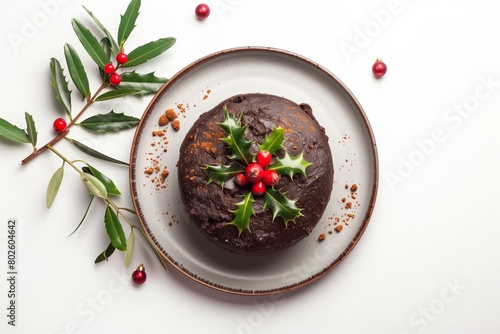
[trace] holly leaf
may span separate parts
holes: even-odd
[[[115,249],[111,242],[106,249],[100,254],[98,256],[95,260],[94,263],[96,263],[96,264],[105,260],[107,261],[110,256],[114,253]]]
[[[224,131],[225,131],[227,135],[225,138],[220,139],[227,144],[233,153],[229,158],[233,160],[238,160],[242,161],[247,166],[251,161],[251,157],[252,155],[250,150],[252,142],[245,139],[245,133],[247,129],[247,126],[241,126],[239,120],[224,106],[224,116],[225,118],[223,122],[219,124]]]
[[[64,164],[59,168],[58,168],[52,176],[50,180],[47,188],[46,197],[46,205],[49,210],[51,207],[56,197],[64,176]]]
[[[159,77],[155,76],[153,72],[145,74],[141,74],[134,72],[125,72],[121,74],[121,81],[120,85],[116,86],[117,90],[128,89],[133,90],[137,90],[141,91],[141,95],[153,94],[157,92],[168,80],[167,78]]]
[[[69,43],[66,43],[64,47],[64,52],[69,72],[73,82],[80,93],[86,98],[90,98],[90,87],[87,75],[81,60],[76,51]]]
[[[288,222],[293,221],[298,217],[302,216],[301,209],[296,206],[296,201],[288,199],[285,194],[280,192],[276,190],[272,187],[267,189],[264,195],[264,209],[269,208],[273,211],[273,222],[276,217],[283,217],[286,227],[288,227]]]
[[[25,112],[25,118],[27,127],[26,132],[31,143],[34,148],[36,147],[37,139],[37,133],[35,123],[33,117],[29,114]]]
[[[118,39],[119,47],[121,48],[126,40],[127,40],[130,34],[135,27],[135,23],[137,18],[139,14],[139,9],[141,4],[141,0],[132,0],[129,4],[125,12],[121,17],[119,26],[118,31]]]
[[[127,243],[123,228],[119,219],[117,215],[112,208],[108,205],[105,212],[104,223],[105,221],[105,228],[110,240],[111,244],[117,249],[121,251],[125,251]]]
[[[108,37],[103,37],[100,42],[100,44],[102,48],[106,54],[108,59],[110,59],[112,54],[112,45]],[[105,82],[108,77],[108,74],[105,73],[103,68],[100,68],[99,66],[99,72],[102,82]]]
[[[282,144],[284,140],[284,129],[280,127],[274,127],[272,133],[267,136],[264,139],[263,143],[259,146],[259,150],[266,150],[270,152],[271,154],[275,154],[278,149],[282,148]]]
[[[153,58],[157,57],[174,45],[177,39],[171,37],[159,39],[140,46],[128,53],[128,61],[120,66],[123,68],[137,66],[142,64]]]
[[[144,95],[142,90],[138,89],[118,89],[116,90],[109,91],[105,93],[104,93],[97,97],[95,101],[104,101],[112,99],[119,98],[132,95]]]
[[[90,31],[85,25],[76,19],[72,19],[72,24],[73,28],[81,43],[89,55],[100,68],[104,68],[105,65],[109,62],[109,58],[106,53],[97,39]]]
[[[121,193],[117,188],[113,181],[96,169],[90,165],[87,164],[87,167],[83,167],[82,170],[85,174],[86,173],[90,174],[96,177],[105,187],[108,195],[121,195]]]
[[[312,164],[304,160],[302,151],[298,156],[294,157],[290,156],[287,151],[282,159],[278,159],[268,168],[278,172],[278,174],[286,174],[292,179],[295,174],[301,174],[306,176],[306,168]]]
[[[30,138],[29,138],[27,133],[22,129],[21,129],[7,121],[1,118],[0,119],[0,136],[5,138],[11,141],[19,143],[31,143]]]
[[[207,165],[204,169],[209,178],[208,184],[216,180],[220,182],[223,188],[225,182],[230,178],[235,175],[243,172],[244,168],[239,164],[234,162],[230,165],[208,166]]]
[[[242,202],[236,203],[237,209],[231,212],[235,213],[235,217],[233,221],[228,224],[234,225],[238,228],[239,232],[239,237],[243,231],[247,229],[250,230],[249,225],[250,227],[250,219],[253,214],[253,208],[254,198],[252,193],[248,192],[244,198]]]
[[[58,60],[52,57],[50,60],[51,84],[56,94],[56,100],[60,101],[67,115],[70,116],[71,114],[71,92],[68,87],[68,83],[64,75],[63,70]]]
[[[116,41],[110,33],[101,23],[94,15],[93,13],[84,6],[83,7],[88,14],[89,14],[96,24],[102,31],[104,33],[109,44],[109,48],[115,55],[119,53],[119,47]],[[107,51],[106,49],[103,50]]]
[[[106,114],[100,114],[87,118],[79,124],[84,128],[88,130],[100,133],[113,132],[117,132],[122,130],[129,129],[134,127],[138,124],[140,120],[134,117],[125,115],[122,113],[116,113],[112,111]]]

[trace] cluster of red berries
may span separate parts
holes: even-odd
[[[121,82],[121,78],[120,74],[116,73],[116,69],[114,65],[110,62],[110,63],[106,64],[104,68],[104,72],[108,75],[109,75],[109,82],[113,85],[117,85]],[[125,52],[121,52],[117,54],[116,59],[119,65],[124,64],[128,61],[128,56]]]
[[[260,150],[256,156],[256,162],[249,164],[245,169],[244,173],[235,175],[235,183],[240,186],[244,186],[252,182],[252,193],[256,196],[262,196],[266,190],[266,186],[274,186],[279,181],[280,177],[276,171],[271,169],[265,169],[270,165],[272,158],[272,154],[266,150]]]

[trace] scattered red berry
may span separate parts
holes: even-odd
[[[261,181],[264,173],[264,170],[262,166],[257,163],[252,163],[247,166],[245,170],[245,175],[248,182],[255,183]]]
[[[66,130],[67,125],[66,121],[62,118],[58,118],[54,121],[53,126],[54,130],[59,133],[61,133]]]
[[[109,64],[106,64],[104,68],[104,72],[109,75],[115,72],[115,68],[113,64],[111,63],[107,63]]]
[[[264,168],[266,168],[271,162],[272,157],[271,153],[267,150],[262,150],[257,153],[256,158],[257,163],[263,167]]]
[[[120,84],[121,80],[121,76],[117,73],[112,73],[109,78],[109,82],[113,85],[117,85]]]
[[[262,181],[267,185],[270,186],[274,186],[279,181],[280,177],[278,173],[274,170],[268,169],[270,170],[265,170],[264,172]]]
[[[210,9],[208,5],[204,4],[200,4],[196,7],[195,12],[196,17],[200,20],[203,20],[207,18],[210,14]]]
[[[119,64],[125,64],[128,60],[128,55],[126,53],[122,52],[121,52],[117,54],[116,59]]]
[[[261,181],[257,182],[252,185],[252,193],[256,196],[261,196],[265,193],[266,187],[266,185]]]
[[[387,72],[387,68],[386,64],[380,59],[378,57],[372,67],[372,71],[375,76],[376,77],[378,78],[383,76]]]
[[[247,184],[248,182],[244,174],[239,174],[235,175],[235,183],[240,186],[243,186]]]
[[[132,274],[132,279],[135,284],[143,284],[146,280],[147,274],[146,276],[145,268],[143,264],[140,264],[137,268]]]

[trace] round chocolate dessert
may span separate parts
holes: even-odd
[[[327,135],[314,117],[310,106],[306,104],[297,104],[285,98],[272,95],[255,93],[234,96],[222,102],[210,111],[203,113],[188,132],[181,146],[178,167],[178,178],[182,200],[191,220],[211,240],[225,249],[241,254],[267,254],[289,247],[309,235],[322,216],[330,197],[333,184],[333,163]]]

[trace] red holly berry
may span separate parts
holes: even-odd
[[[106,64],[104,68],[104,72],[109,75],[115,72],[115,68],[113,64],[111,63],[107,63],[109,64]]]
[[[268,169],[270,170],[265,170],[264,172],[262,181],[267,185],[269,186],[273,186],[279,181],[280,177],[278,173],[274,170]]]
[[[263,179],[262,178],[264,173],[264,170],[262,166],[257,163],[252,163],[247,166],[245,170],[245,175],[248,182],[254,183],[258,182]]]
[[[66,121],[62,118],[57,118],[53,123],[53,127],[56,132],[61,133],[66,130],[67,125]]]
[[[243,186],[247,184],[248,182],[244,174],[240,173],[242,174],[239,174],[235,175],[235,183],[240,186]]]
[[[146,280],[147,276],[145,270],[145,268],[143,264],[140,264],[137,268],[132,274],[132,279],[135,284],[143,284]]]
[[[121,76],[117,73],[112,73],[109,78],[109,82],[113,85],[117,85],[120,84],[121,80]]]
[[[387,68],[386,64],[380,59],[378,57],[372,67],[372,71],[375,76],[376,77],[378,78],[383,76],[387,72]]]
[[[200,20],[203,20],[207,18],[210,14],[210,9],[208,5],[204,4],[200,4],[196,7],[195,12],[196,17]]]
[[[257,182],[252,185],[252,193],[256,196],[261,196],[265,193],[266,187],[266,185],[261,181]]]
[[[121,52],[117,54],[116,59],[119,64],[125,64],[128,60],[128,55],[126,53],[122,52]]]
[[[272,157],[271,153],[267,150],[262,150],[257,153],[256,158],[257,163],[263,167],[264,168],[265,168],[270,164]]]

